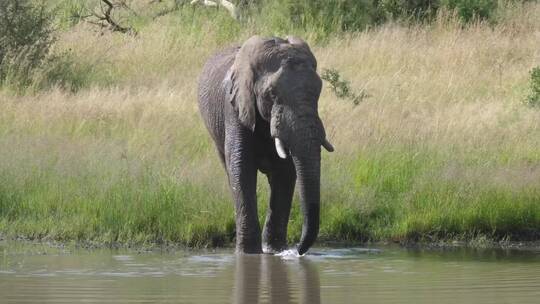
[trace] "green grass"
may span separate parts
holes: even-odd
[[[126,243],[135,243],[139,244],[173,242],[191,246],[214,245],[222,245],[231,240],[234,224],[230,206],[219,195],[209,195],[207,189],[201,186],[191,185],[187,182],[179,184],[158,176],[151,181],[144,177],[136,178],[124,175],[104,189],[93,184],[91,179],[82,180],[34,173],[34,177],[16,191],[1,188],[0,209],[2,213],[1,230],[6,234],[12,236],[22,236],[30,238],[63,241],[97,241],[105,244]],[[17,187],[3,181],[3,187]],[[83,182],[85,187],[80,187]]]
[[[99,136],[98,145],[86,143],[84,151],[64,151],[71,143],[42,137],[27,146],[39,145],[38,141],[46,141],[41,148],[30,148],[27,155],[19,142],[18,156],[12,155],[9,163],[2,163],[0,174],[0,230],[5,236],[58,241],[96,242],[107,245],[118,244],[180,244],[190,246],[221,246],[231,244],[234,236],[234,214],[223,172],[217,172],[216,180],[206,172],[202,181],[192,177],[195,164],[181,174],[172,162],[167,165],[160,163],[161,159],[143,160],[141,155],[124,155],[112,144],[112,130],[111,137]],[[444,178],[438,173],[445,169],[445,159],[427,151],[413,153],[397,150],[392,152],[366,151],[359,157],[336,159],[329,155],[324,159],[320,241],[352,242],[391,240],[405,242],[413,241],[466,240],[484,237],[491,239],[529,240],[538,238],[540,223],[540,190],[534,183],[523,187],[491,185],[482,180],[468,181],[455,177]],[[289,228],[290,242],[299,241],[302,222],[298,201],[295,200]],[[259,192],[260,220],[263,221],[268,197],[264,176],[259,176]],[[212,149],[207,145],[200,145],[196,150],[210,158],[214,157]],[[101,133],[83,131],[88,136],[93,137]],[[215,163],[212,170],[222,170]],[[205,158],[193,161],[197,163],[205,162]],[[15,147],[15,142],[3,143]],[[43,153],[41,158],[32,153]]]

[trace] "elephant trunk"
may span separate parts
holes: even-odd
[[[333,146],[328,142],[323,125],[315,109],[308,106],[291,108],[279,106],[274,106],[272,110],[271,127],[271,135],[275,141],[276,151],[279,157],[286,158],[289,151],[296,170],[297,183],[302,211],[304,216],[301,239],[297,249],[299,254],[305,254],[316,240],[319,230],[320,206],[320,177],[321,155],[321,146],[330,151],[334,150]]]
[[[305,254],[316,240],[319,229],[320,205],[320,160],[321,148],[320,141],[310,145],[308,149],[300,154],[292,152],[292,157],[297,173],[297,183],[299,190],[302,211],[304,217],[301,238],[297,248],[299,254]]]

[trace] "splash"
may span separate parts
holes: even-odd
[[[276,254],[276,256],[282,257],[284,259],[291,259],[298,258],[304,256],[305,256],[305,254],[301,255],[298,253],[297,249],[289,249],[285,250]]]

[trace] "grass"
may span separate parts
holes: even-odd
[[[318,44],[316,34],[305,33],[322,68],[337,69],[354,91],[369,93],[358,105],[338,99],[326,84],[320,100],[320,113],[336,152],[323,155],[321,241],[419,241],[488,239],[533,240],[540,236],[540,111],[523,105],[529,91],[530,70],[539,64],[540,3],[529,3],[499,11],[498,24],[479,22],[464,25],[451,16],[441,15],[432,23],[423,25],[390,23],[360,32],[337,34]],[[250,36],[258,29],[221,25],[231,21],[225,12],[204,12],[187,22],[180,11],[137,26],[138,36],[103,32],[84,22],[62,30],[54,51],[70,53],[83,85],[75,92],[59,88],[17,95],[5,88],[0,91],[0,232],[5,236],[62,241],[91,241],[106,244],[176,243],[190,246],[227,245],[234,237],[234,212],[224,173],[196,107],[196,80],[206,58],[215,50]],[[302,220],[296,198],[288,230],[291,242],[299,239]],[[259,176],[259,203],[262,222],[269,193],[263,176]]]

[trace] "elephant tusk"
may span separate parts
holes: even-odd
[[[334,148],[332,144],[325,138],[322,143],[322,146],[329,152],[333,152],[334,150]]]
[[[287,158],[287,154],[286,154],[283,143],[280,139],[276,137],[275,140],[275,144],[276,150],[280,158],[285,159]]]

